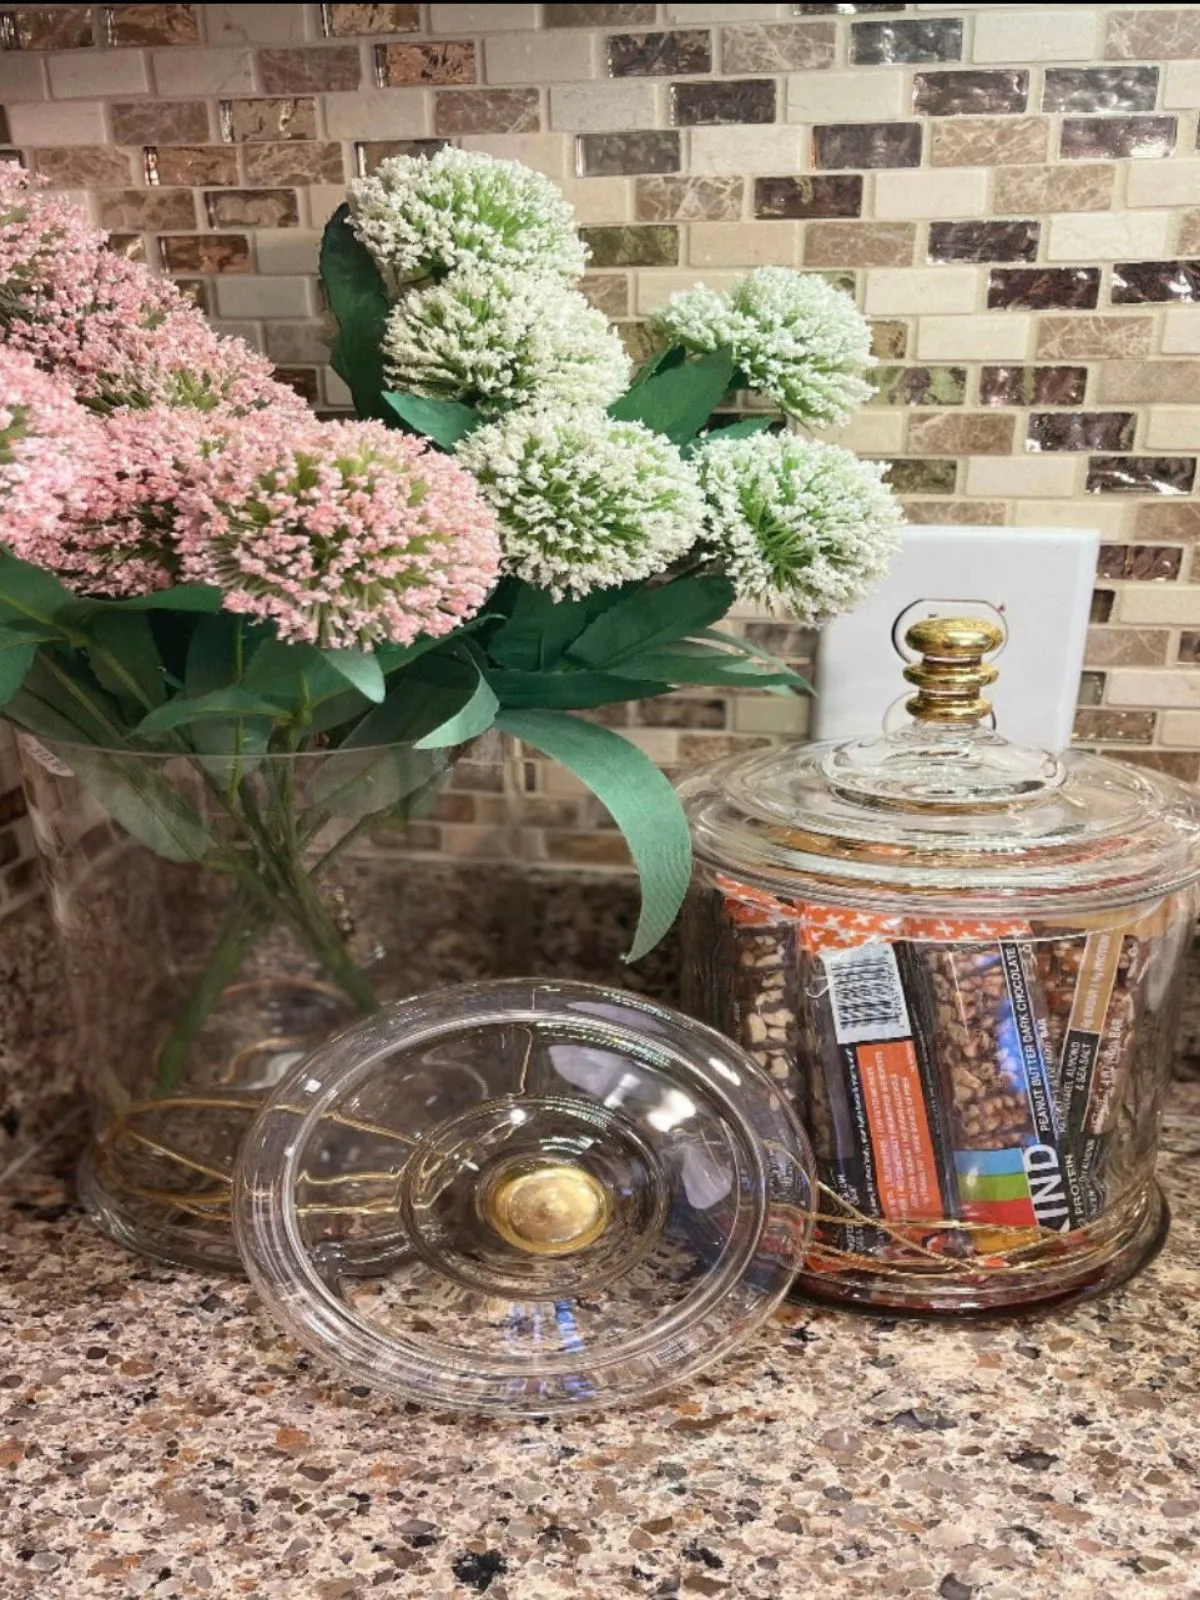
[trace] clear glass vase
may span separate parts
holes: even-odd
[[[243,759],[151,755],[45,742],[19,736],[33,826],[66,959],[82,1081],[92,1106],[92,1136],[81,1171],[81,1196],[104,1231],[130,1247],[169,1262],[238,1270],[230,1222],[230,1183],[240,1141],[264,1097],[294,1063],[324,1038],[395,998],[449,982],[510,975],[525,965],[528,928],[510,820],[516,774],[497,735],[455,753],[401,746]],[[456,857],[438,853],[446,816],[458,821]]]

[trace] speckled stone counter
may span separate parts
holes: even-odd
[[[3,1210],[7,1252],[0,1275],[0,1464],[7,1479],[0,1595],[55,1600],[148,1596],[153,1600],[361,1600],[400,1595],[432,1600],[614,1600],[627,1596],[729,1596],[731,1600],[805,1600],[809,1596],[938,1596],[942,1600],[1128,1600],[1135,1595],[1200,1600],[1200,1085],[1177,1086],[1161,1170],[1177,1219],[1166,1250],[1138,1281],[1107,1299],[1045,1318],[945,1327],[793,1309],[709,1377],[634,1412],[543,1424],[482,1422],[395,1406],[335,1380],[277,1333],[245,1284],[160,1269],[107,1244],[72,1204],[63,1145],[28,1162]]]

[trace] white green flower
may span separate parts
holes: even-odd
[[[883,464],[862,461],[844,448],[795,435],[762,433],[747,439],[711,442],[700,447],[695,460],[708,505],[708,540],[742,599],[786,612],[805,622],[822,621],[854,606],[886,571],[897,546],[903,512],[882,482]]]
[[[588,253],[575,229],[572,208],[550,179],[520,164],[447,147],[431,157],[396,157],[383,161],[374,174],[349,185],[350,224],[358,238],[366,245],[393,289],[431,275],[439,278],[468,265],[556,275],[572,281],[582,273]]]
[[[558,278],[465,267],[438,285],[405,293],[389,314],[383,345],[386,378],[393,388],[434,398],[463,401],[489,413],[532,402],[557,402],[604,407],[627,389],[631,363],[622,343],[601,312]]]
[[[841,425],[874,393],[862,374],[875,364],[870,351],[870,328],[849,297],[815,274],[802,274],[783,267],[763,267],[742,278],[726,296],[703,286],[677,294],[651,319],[653,328],[672,342],[704,353],[728,346],[749,387],[775,401],[787,414],[814,425]]]
[[[690,549],[702,531],[704,502],[693,470],[670,441],[637,422],[618,422],[597,409],[527,408],[469,433],[458,449],[458,459],[473,473],[498,517],[505,569],[558,597],[574,596],[659,574]]]

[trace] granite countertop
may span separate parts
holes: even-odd
[[[723,1596],[738,1600],[910,1595],[956,1600],[1200,1598],[1200,1085],[1176,1086],[1161,1171],[1177,1220],[1164,1252],[1139,1280],[1108,1298],[1043,1318],[952,1326],[868,1319],[794,1307],[706,1378],[630,1413],[540,1423],[469,1420],[395,1405],[337,1381],[278,1334],[245,1283],[158,1268],[107,1243],[73,1204],[62,1144],[28,1161],[2,1211],[8,1255],[3,1268],[0,1459],[7,1481],[0,1594],[50,1600],[199,1597],[209,1600],[355,1600],[405,1594],[428,1600],[617,1600],[617,1596]]]

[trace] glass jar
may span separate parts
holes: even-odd
[[[1153,1178],[1161,1108],[1200,873],[1200,802],[1180,783],[1081,751],[1054,754],[1010,744],[991,728],[982,689],[998,675],[983,659],[1001,644],[1000,630],[969,618],[920,622],[906,640],[924,658],[904,671],[918,690],[880,738],[761,751],[691,777],[682,784],[699,864],[683,927],[684,1007],[739,1041],[786,1091],[807,1127],[818,1161],[818,1223],[798,1291],[829,1302],[953,1314],[1058,1301],[1120,1283],[1152,1255],[1166,1232],[1165,1208]]]

